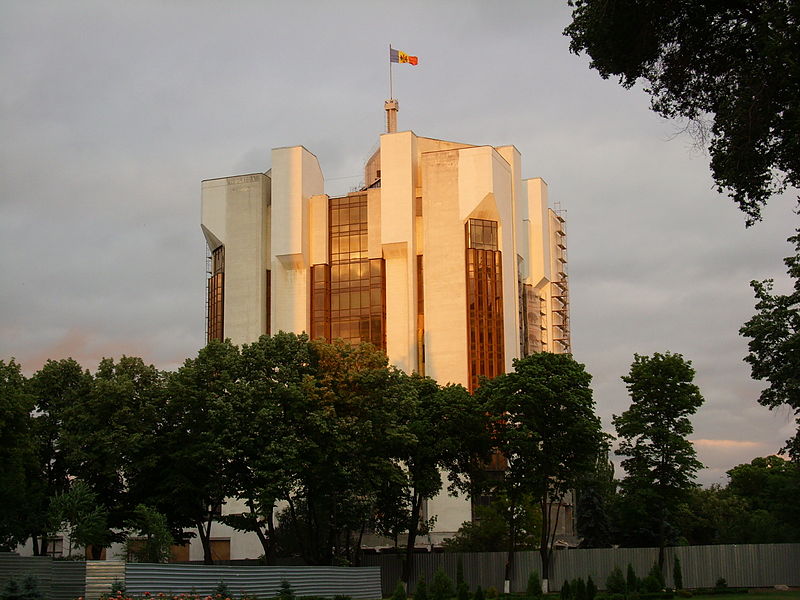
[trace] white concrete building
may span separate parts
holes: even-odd
[[[547,185],[541,178],[523,179],[521,155],[514,146],[480,146],[421,137],[410,131],[395,132],[397,101],[386,101],[388,132],[380,137],[380,147],[365,165],[363,189],[339,198],[325,195],[323,172],[314,154],[302,146],[273,148],[270,170],[260,173],[202,181],[202,227],[210,253],[208,292],[208,339],[230,339],[236,345],[255,341],[261,335],[279,331],[306,332],[313,338],[367,341],[384,350],[393,365],[433,377],[441,384],[460,383],[474,391],[479,375],[493,376],[511,369],[512,359],[537,351],[570,352],[569,310],[564,219],[548,205]],[[428,503],[427,516],[437,515],[434,544],[457,530],[471,515],[470,499],[441,496]],[[230,558],[245,558],[232,548]]]

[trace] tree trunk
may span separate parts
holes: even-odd
[[[412,498],[412,510],[408,531],[406,555],[401,579],[407,586],[410,580],[410,577],[413,572],[414,554],[414,550],[419,524],[422,500],[421,496],[415,491]]]
[[[209,510],[208,518],[207,522],[200,521],[196,525],[203,549],[204,560],[204,564],[209,565],[214,565],[210,542],[210,536],[212,517]]]
[[[505,567],[504,593],[509,594],[511,591],[511,581],[513,580],[515,556],[516,534],[517,527],[516,526],[515,510],[516,508],[515,501],[511,498],[509,520],[509,544],[507,560]]]

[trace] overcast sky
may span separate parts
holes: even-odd
[[[562,31],[571,18],[566,2],[539,0],[494,2],[428,1],[82,1],[3,0],[0,11],[0,359],[17,358],[29,375],[48,360],[71,356],[93,372],[102,356],[137,355],[161,368],[174,369],[204,344],[205,246],[199,225],[201,179],[267,171],[271,147],[303,145],[318,157],[330,194],[344,194],[361,182],[363,166],[384,127],[383,101],[388,97],[388,44],[419,57],[419,66],[394,66],[394,94],[400,102],[399,128],[424,136],[477,144],[514,145],[522,152],[523,176],[546,179],[551,199],[567,211],[573,352],[594,376],[595,399],[606,430],[630,402],[620,376],[628,371],[634,355],[671,350],[692,360],[705,403],[694,419],[696,450],[707,467],[699,476],[702,483],[724,482],[727,468],[776,451],[795,429],[789,411],[769,411],[755,402],[763,384],[751,381],[739,328],[753,313],[752,279],[777,278],[779,289],[789,289],[782,258],[792,250],[785,240],[797,225],[794,193],[773,199],[762,222],[748,230],[734,203],[715,191],[705,156],[676,124],[656,117],[641,89],[629,91],[589,70],[587,58],[571,55]]]

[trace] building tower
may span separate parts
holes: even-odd
[[[386,101],[387,129],[378,148],[365,165],[362,188],[339,198],[324,194],[324,178],[316,157],[303,146],[273,148],[270,171],[262,173],[202,181],[202,227],[211,257],[208,284],[208,339],[230,338],[234,344],[251,343],[261,335],[279,331],[308,332],[311,337],[370,342],[386,352],[391,363],[408,372],[418,371],[442,383],[461,383],[474,392],[480,376],[492,377],[511,369],[511,360],[537,351],[570,352],[565,219],[548,205],[547,185],[542,178],[522,179],[521,153],[513,146],[481,146],[417,136],[413,131],[396,131],[397,100]],[[445,535],[470,518],[469,501],[433,500],[428,511],[438,513],[437,528]]]

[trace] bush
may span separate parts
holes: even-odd
[[[483,593],[482,586],[478,585],[475,591],[473,598],[473,600],[485,600],[484,591]]]
[[[573,581],[571,587],[573,591],[573,596],[574,600],[586,600],[586,587],[583,578],[580,577]]]
[[[638,591],[640,586],[640,582],[636,575],[633,567],[631,563],[628,563],[627,568],[626,585],[626,589],[628,593],[630,593]]]
[[[392,596],[392,600],[407,600],[407,595],[405,587],[402,581],[398,581]]]
[[[543,596],[541,581],[537,571],[532,571],[529,576],[526,589],[526,597],[532,600],[539,599]]]
[[[497,589],[493,586],[491,586],[487,588],[486,593],[486,598],[490,599],[494,599],[498,597],[498,594],[499,596]]]
[[[673,584],[676,589],[683,589],[682,570],[681,566],[680,559],[676,556],[674,560],[673,567]]]
[[[281,600],[295,600],[295,594],[291,587],[289,583],[286,579],[282,579],[281,582],[279,592],[277,597]],[[219,583],[224,583],[223,581]]]
[[[469,587],[465,581],[461,581],[457,586],[456,593],[457,600],[469,600]]]
[[[417,582],[413,596],[414,600],[428,600],[427,585],[424,576],[421,576]]]
[[[626,581],[621,570],[617,565],[609,575],[606,581],[606,591],[611,594],[625,594],[626,590]]]
[[[662,573],[657,563],[654,563],[647,576],[642,582],[641,587],[641,591],[645,593],[656,593],[664,591],[665,587],[665,584]]]
[[[217,584],[214,591],[214,597],[229,598],[230,596],[230,592],[228,586],[224,580],[220,580]]]
[[[352,600],[352,597],[348,595],[335,595],[332,600]],[[319,600],[325,600],[325,597],[321,597],[321,599]]]
[[[452,581],[442,569],[438,568],[434,574],[434,577],[431,586],[430,594],[431,600],[450,600],[454,595],[453,585]]]
[[[715,589],[723,589],[728,587],[725,578],[719,577],[716,581],[715,585]]]
[[[677,596],[681,598],[688,598],[692,597],[693,593],[689,591],[684,589],[678,589],[676,592]]]
[[[464,581],[463,565],[463,561],[461,557],[459,557],[457,562],[456,579],[456,587],[459,587]]]
[[[561,588],[560,592],[560,596],[561,600],[572,600],[572,591],[570,587],[570,583],[566,580],[565,580]]]
[[[595,600],[597,593],[597,589],[595,584],[590,574],[587,579],[586,586],[586,600]]]

